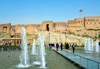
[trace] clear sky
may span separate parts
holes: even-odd
[[[50,21],[52,20],[54,22],[67,22],[69,20],[74,20],[75,18],[79,18],[80,16],[79,10],[81,9],[83,10],[82,17],[87,16],[100,16],[100,0],[0,0],[0,24],[11,23],[12,25],[19,24],[41,24],[43,20],[44,21]]]

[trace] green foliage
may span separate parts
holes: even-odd
[[[82,37],[90,37],[90,36],[85,34],[85,36],[83,33]]]
[[[9,46],[5,45],[1,45],[3,46],[0,46],[0,51],[2,47],[4,50],[7,50],[8,47],[9,49],[12,48],[18,48],[20,50],[21,49],[20,46],[16,46],[12,45],[11,46],[7,45]]]
[[[99,37],[95,36],[94,39],[95,40]]]
[[[8,34],[11,35],[11,33]]]
[[[80,36],[79,33],[78,36]]]
[[[69,32],[69,34],[74,34],[75,36],[75,33],[73,32]]]
[[[88,30],[92,30],[96,31],[100,30],[100,29],[86,29]]]
[[[75,31],[80,32],[82,30],[77,30]]]
[[[50,50],[50,48],[48,47],[46,47],[45,50]]]
[[[16,46],[16,41],[14,41],[14,45]]]
[[[3,33],[7,33],[5,32],[0,32]]]
[[[99,33],[98,38],[100,38],[100,34]]]

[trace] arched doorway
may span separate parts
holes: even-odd
[[[46,30],[49,31],[49,24],[46,25]]]

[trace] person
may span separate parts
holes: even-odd
[[[46,47],[49,47],[49,44],[47,44]]]
[[[59,45],[57,42],[56,47],[56,51],[58,51]]]
[[[61,51],[63,51],[63,44],[61,42]]]
[[[52,45],[50,43],[49,45],[50,51],[52,49]]]
[[[66,47],[66,52],[69,48],[69,44],[67,42]]]
[[[75,44],[73,42],[72,46],[73,50],[73,54],[75,49]]]

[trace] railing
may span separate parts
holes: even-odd
[[[89,57],[88,59],[87,57],[80,55],[70,52],[66,51],[58,51],[59,53],[73,61],[83,67],[87,69],[100,69],[100,62],[93,60]],[[99,61],[100,61],[100,60],[99,59]]]

